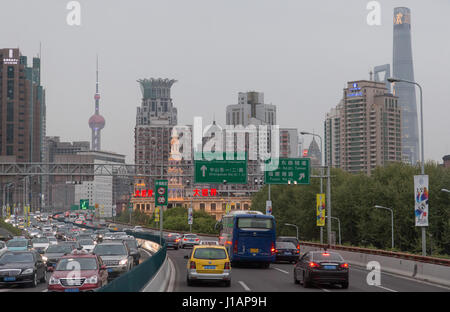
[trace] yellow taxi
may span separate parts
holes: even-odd
[[[191,287],[194,281],[222,281],[228,288],[231,284],[231,269],[230,260],[226,249],[224,246],[206,245],[195,245],[189,257],[187,254],[184,258],[189,260],[187,263],[187,285]]]

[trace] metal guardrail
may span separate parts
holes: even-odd
[[[442,265],[446,266],[450,266],[450,259],[445,259],[433,257],[417,255],[401,252],[395,252],[375,249],[356,247],[337,245],[330,245],[317,243],[305,242],[303,241],[299,243],[302,245],[314,247],[331,249],[347,251],[361,253],[378,255],[403,259],[426,263]]]

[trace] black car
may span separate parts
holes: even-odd
[[[64,242],[59,242],[58,245],[60,245],[71,246],[69,247],[73,250],[77,249],[81,249],[82,248],[80,244],[78,243],[80,242],[74,241],[62,241]]]
[[[0,286],[14,284],[26,284],[32,287],[36,287],[39,282],[46,283],[46,269],[42,257],[36,251],[32,250],[33,251],[6,251],[0,258]]]
[[[138,248],[139,248],[138,244],[135,238],[133,237],[134,238],[124,239],[123,238],[123,242],[126,244],[130,251],[131,256],[133,257],[134,265],[138,265],[141,255]]]
[[[321,251],[312,251],[304,254],[297,263],[294,268],[294,282],[297,284],[302,283],[305,288],[310,287],[312,283],[323,284],[340,284],[344,289],[348,288],[349,282],[349,266],[339,254],[335,252]]]
[[[173,248],[177,250],[179,249],[180,245],[181,234],[175,233],[170,233],[164,237],[165,239],[166,244],[167,248],[169,247]]]
[[[42,256],[43,260],[46,265],[46,267],[47,271],[53,271],[60,258],[67,254],[70,254],[73,250],[74,244],[61,243],[57,243],[59,244],[49,246],[46,251]]]
[[[279,236],[281,237],[277,237],[276,242],[290,242],[294,244],[299,251],[300,253],[300,244],[299,240],[295,237],[291,236]]]
[[[276,260],[274,261],[287,261],[293,263],[297,262],[297,261],[299,257],[299,251],[295,245],[291,242],[281,242],[277,241],[276,244]]]

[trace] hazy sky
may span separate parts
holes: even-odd
[[[154,77],[169,78],[179,80],[172,88],[172,96],[179,115],[179,124],[192,124],[193,116],[203,116],[208,123],[215,114],[218,124],[225,124],[225,105],[237,104],[237,93],[254,90],[264,92],[266,102],[277,105],[277,122],[282,127],[295,127],[300,130],[322,132],[325,114],[340,101],[347,80],[369,79],[369,72],[374,66],[392,62],[393,7],[406,6],[411,9],[413,54],[415,78],[424,88],[425,158],[441,162],[443,156],[450,153],[450,1],[446,0],[381,0],[381,26],[369,26],[366,21],[368,0],[129,0],[125,1],[81,0],[81,26],[69,26],[66,22],[68,0],[19,0],[9,1],[1,0],[0,21],[0,48],[20,47],[22,54],[30,58],[38,54],[42,42],[42,82],[46,89],[47,119],[47,136],[61,136],[62,140],[91,140],[88,118],[94,113],[95,74],[96,53],[100,59],[100,111],[107,121],[102,133],[102,149],[127,155],[127,162],[134,162],[134,132],[136,107],[140,105],[141,95],[137,79]]]

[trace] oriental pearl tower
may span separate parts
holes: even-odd
[[[96,92],[94,97],[95,101],[95,114],[90,117],[89,122],[89,126],[92,130],[92,142],[91,146],[92,150],[101,150],[101,131],[105,125],[105,121],[104,117],[100,115],[99,110],[99,104],[100,96],[99,92],[98,71],[98,56],[97,59],[96,82]]]

